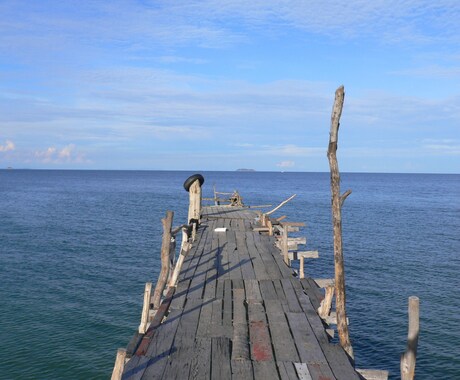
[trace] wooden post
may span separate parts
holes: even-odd
[[[174,212],[167,210],[166,217],[162,219],[163,229],[163,233],[161,253],[161,269],[160,273],[155,289],[153,299],[153,304],[155,310],[159,308],[161,301],[161,297],[165,286],[167,281],[170,268],[170,259],[169,261],[171,238],[171,230]]]
[[[286,224],[283,228],[283,233],[282,248],[284,260],[284,262],[287,264],[285,265],[289,265],[288,246],[288,227]]]
[[[147,330],[148,326],[148,321],[150,306],[150,300],[151,296],[152,284],[151,282],[147,282],[145,286],[144,296],[143,309],[142,308],[141,322],[139,326],[138,330],[140,334],[144,334]]]
[[[200,220],[201,210],[201,206],[202,194],[200,182],[197,178],[191,185],[189,189],[189,201],[188,224],[196,220],[198,224]]]
[[[419,330],[419,298],[415,296],[411,296],[409,299],[408,309],[409,319],[408,336],[407,347],[405,353],[401,355],[400,369],[401,373],[401,380],[413,380],[415,375],[415,371],[417,348],[418,344]]]
[[[304,262],[305,258],[304,256],[300,256],[299,259],[300,260],[299,267],[299,277],[300,279],[304,279],[305,277],[304,266]]]
[[[126,349],[122,348],[117,349],[117,354],[116,359],[111,378],[111,380],[121,380],[122,378],[124,367],[126,356]]]
[[[191,243],[190,243],[186,241],[182,243],[182,246],[181,251],[178,259],[175,265],[174,270],[168,284],[169,287],[175,287],[177,284],[177,280],[182,266],[186,256],[187,256],[191,248]]]
[[[346,302],[345,281],[342,238],[341,208],[345,198],[352,192],[350,191],[341,196],[340,193],[340,176],[336,154],[338,141],[338,133],[344,100],[344,87],[342,86],[335,91],[335,99],[332,112],[329,144],[327,154],[329,162],[330,168],[332,203],[332,215],[333,223],[334,245],[335,281],[337,321],[337,329],[340,340],[340,344],[352,359],[354,358],[353,349],[350,341],[346,312]]]

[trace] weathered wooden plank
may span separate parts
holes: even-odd
[[[306,316],[302,313],[286,313],[287,318],[293,335],[295,344],[297,348],[300,357],[300,361],[306,363],[322,363],[327,364],[326,358]]]
[[[187,379],[189,376],[191,360],[190,360],[193,354],[193,347],[189,346],[185,346],[175,345],[171,353],[163,374],[161,378],[166,379],[176,380]],[[152,379],[156,378],[156,374],[152,373],[147,378],[144,373],[143,379]]]
[[[259,281],[250,279],[246,280],[245,278],[244,282],[246,295],[246,299],[248,303],[261,303],[262,301],[262,297],[259,286]]]
[[[190,360],[190,365],[189,380],[196,380],[211,379],[211,338],[196,338],[191,357],[187,360]]]
[[[201,310],[198,325],[196,333],[196,337],[202,338],[203,337],[210,337],[210,330],[212,322],[213,304],[213,300],[209,299],[207,300],[203,300],[203,305],[202,303]]]
[[[134,356],[126,363],[124,367],[122,379],[125,380],[140,380],[144,374],[146,369],[149,365],[152,359],[147,356]]]
[[[231,326],[232,324],[232,306],[233,308],[232,299],[232,283],[230,279],[226,279],[224,283],[224,289],[223,310],[223,325],[226,326]]]
[[[291,312],[298,313],[302,313],[303,311],[301,307],[295,291],[292,283],[297,281],[298,280],[293,278],[291,279],[282,279],[281,282],[284,292],[286,300],[287,306],[288,311]]]
[[[311,376],[313,380],[334,380],[336,379],[331,370],[328,364],[327,365],[322,363],[308,363],[307,366],[309,370]]]
[[[307,364],[303,363],[294,363],[298,376],[299,380],[312,380],[312,379],[311,375],[307,366]]]
[[[277,364],[280,377],[281,380],[298,380],[299,378],[297,374],[297,372],[294,366],[294,363],[290,362],[282,362],[278,361]]]
[[[244,302],[245,298],[245,294],[244,289],[233,289],[233,323],[232,356],[231,354],[232,360],[250,360],[249,347],[249,334],[246,314],[246,310]]]
[[[278,372],[276,364],[274,361],[255,361],[254,363],[253,361],[254,375],[254,379],[257,380],[261,380],[274,379],[278,378]]]
[[[251,260],[254,269],[256,280],[268,280],[271,278],[266,269],[265,264],[254,242],[254,234],[250,232],[246,234],[246,243],[248,251],[249,256]]]
[[[261,293],[263,301],[265,302],[269,300],[277,300],[278,296],[274,287],[273,282],[274,281],[268,280],[260,280],[259,283]]]
[[[321,346],[327,359],[331,369],[334,375],[337,380],[356,380],[360,379],[359,374],[355,371],[353,367],[350,363],[350,360],[342,347],[334,344],[325,344]]]
[[[278,361],[299,361],[299,359],[292,335],[281,304],[278,300],[271,300],[265,304],[269,324],[269,328],[276,357]]]
[[[300,305],[305,314],[308,319],[310,324],[317,339],[320,344],[325,343],[329,343],[329,339],[325,331],[325,327],[322,322],[318,315],[316,310],[313,306],[307,294],[303,291],[301,287],[297,281],[292,281],[291,283],[295,292]]]
[[[247,234],[248,240],[251,238],[256,251],[259,253],[261,259],[265,266],[265,270],[268,275],[268,279],[278,279],[283,277],[282,273],[279,268],[279,266],[274,258],[274,254],[278,254],[273,246],[270,245],[270,239],[266,236],[263,237],[257,234]]]
[[[254,377],[252,362],[249,360],[231,360],[232,379],[237,380],[253,379]]]
[[[250,258],[249,250],[247,245],[246,236],[245,232],[238,231],[236,234],[237,251],[239,256],[242,278],[247,279],[255,279],[256,277],[251,257]]]
[[[231,343],[230,339],[223,337],[217,337],[211,339],[211,345],[212,349],[211,358],[211,379],[231,379],[231,368],[230,349]]]

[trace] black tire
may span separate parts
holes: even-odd
[[[195,174],[186,179],[186,180],[183,185],[185,190],[188,192],[189,192],[190,187],[197,179],[199,182],[201,187],[203,185],[204,181],[204,177],[200,174]]]

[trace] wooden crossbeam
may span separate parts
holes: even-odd
[[[366,380],[387,380],[388,378],[389,372],[385,370],[381,370],[363,369],[356,369],[357,372]]]

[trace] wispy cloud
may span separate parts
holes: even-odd
[[[15,144],[10,140],[6,140],[6,141],[4,145],[0,145],[0,152],[6,152],[15,150]]]
[[[277,168],[278,167],[284,168],[293,167],[295,166],[295,162],[293,161],[282,161],[276,164]]]
[[[54,146],[48,147],[47,149],[35,152],[34,156],[37,161],[43,163],[59,164],[70,163],[86,163],[90,161],[86,159],[85,155],[77,151],[75,144],[69,144],[59,149]]]

